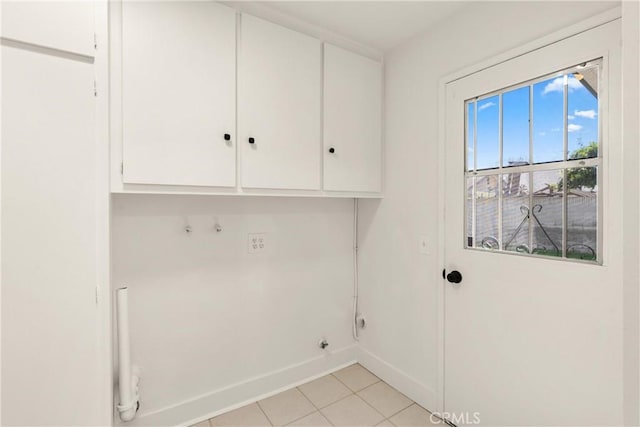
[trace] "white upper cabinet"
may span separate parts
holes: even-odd
[[[1,34],[3,38],[88,56],[94,56],[95,1],[2,1],[0,5],[1,11]]]
[[[122,5],[122,51],[123,183],[206,186],[234,186],[236,181],[235,89],[236,61],[236,10],[212,2],[190,1],[156,1],[150,2],[124,1]]]
[[[321,40],[247,14],[238,15],[234,9],[212,1],[181,1],[124,1],[112,10],[112,88],[114,130],[113,137],[113,191],[134,191],[257,194],[290,194],[380,197],[382,189],[382,150],[381,131],[382,63],[328,44],[322,45]]]
[[[324,189],[331,191],[370,192],[381,192],[382,168],[382,153],[381,130],[382,108],[381,104],[382,92],[382,67],[381,63],[325,43],[324,53]]]
[[[321,183],[321,44],[319,40],[251,16],[242,14],[239,52],[238,113],[239,141],[242,151],[242,187],[253,188],[319,190]]]

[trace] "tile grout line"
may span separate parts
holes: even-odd
[[[326,409],[326,408],[343,400],[355,394],[351,389],[332,373],[326,376],[331,376],[339,382],[341,384],[351,393],[346,396],[326,405],[321,408],[318,408],[318,412],[334,427],[334,423],[322,412],[322,409]]]
[[[334,425],[330,418],[321,410],[317,411],[333,426]],[[352,395],[349,395],[332,403],[332,404],[326,406],[322,409],[325,409],[332,405],[337,403],[351,396]]]
[[[321,416],[327,420],[331,426],[335,425],[321,412],[321,408],[314,403],[303,391],[300,387],[299,385],[298,387],[296,387],[299,391],[311,404]],[[299,420],[311,414],[310,414],[305,415],[305,416],[291,422],[290,424]],[[328,374],[324,377],[330,376],[332,376],[332,374]],[[325,378],[321,377],[313,381],[316,381],[321,378]],[[310,382],[306,383],[304,384],[309,384]],[[330,405],[330,404],[325,406],[325,407]]]
[[[410,400],[411,403],[407,406],[387,417],[385,415],[385,420],[388,420],[391,424],[396,425],[389,419],[392,417],[397,415],[401,412],[414,405],[417,405],[417,403],[404,394],[399,391],[392,386],[385,382],[372,372],[365,367],[357,363],[357,364],[377,378],[379,380],[375,382],[354,393],[359,397],[366,403],[379,413],[384,416],[383,414],[370,404],[368,401],[358,394],[359,393],[382,382],[403,396]],[[419,404],[418,407],[422,408]],[[354,364],[350,366],[355,366]],[[339,380],[340,382],[339,378],[335,377]]]
[[[346,383],[342,381],[336,376],[333,373],[329,375],[331,375],[335,378],[352,392],[352,394],[356,394],[360,391],[365,389],[364,388],[362,389],[357,391],[353,391]],[[381,381],[383,381],[378,377],[374,375],[376,374],[370,373],[373,375],[377,378],[377,381],[365,387],[366,388],[367,388],[380,382]],[[355,365],[350,365],[353,366]],[[367,368],[362,368],[365,369]]]
[[[275,426],[275,425],[271,419],[270,419],[265,410],[261,406],[259,401],[256,401],[255,403],[264,415],[272,427]],[[247,404],[246,406],[248,406]]]
[[[300,392],[311,401],[312,405],[314,405],[317,409],[319,411],[340,401],[352,394],[357,394],[354,392],[348,387],[338,379],[334,377],[341,385],[345,387],[345,388],[349,393],[349,395],[342,397],[323,406],[319,406],[312,402],[310,398],[300,389]],[[332,374],[329,374],[324,377],[320,377],[323,378],[333,376]]]
[[[332,373],[331,375],[333,376],[341,383],[351,391],[351,394],[328,405],[325,408],[332,405],[337,403],[345,399],[354,395],[364,402],[367,405],[373,409],[376,413],[380,414],[384,419],[379,422],[382,422],[387,419],[386,417],[371,405],[364,399],[357,394],[358,392],[377,384],[382,381],[379,377],[367,370],[369,372],[378,380],[371,384],[358,391],[353,391],[351,388]],[[330,423],[332,422],[325,416]],[[350,366],[355,366],[354,364]],[[366,370],[363,366],[362,368]]]
[[[387,418],[388,421],[395,425],[390,419],[391,418],[395,416],[409,408],[414,405],[417,405],[417,403],[412,400],[411,399],[411,404],[394,413],[388,417]]]
[[[383,417],[383,420],[379,421],[382,422],[385,418],[386,420],[386,416],[379,411],[368,402],[356,393],[355,395],[367,405],[370,407],[377,413]]]
[[[383,382],[384,381],[380,380],[367,386],[355,393],[359,393],[363,391],[376,385],[381,382]],[[386,384],[390,387],[397,391],[397,390],[389,385],[390,384],[384,383]]]
[[[371,384],[365,387],[358,391],[353,391],[351,388],[332,373],[331,375],[335,377],[335,378],[352,392],[352,394],[357,396],[376,412],[383,416],[385,418],[381,422],[386,420],[395,426],[395,424],[389,419],[392,417],[397,415],[401,412],[405,410],[415,404],[417,403],[387,383],[385,382],[386,385],[390,387],[397,392],[409,399],[411,403],[407,406],[387,417],[370,404],[369,402],[358,394],[359,393],[367,389],[384,381],[372,372],[363,366],[358,363],[357,365],[361,366],[364,369],[378,379],[378,380]],[[344,398],[334,402],[336,403],[344,399]]]
[[[424,408],[420,405],[414,401],[412,401],[413,403],[407,407],[400,411],[399,411],[388,418],[389,422],[395,426],[397,426],[396,424],[392,422],[390,418],[394,417],[397,415],[413,406],[417,406],[420,409],[422,409],[429,413],[431,415],[433,414],[425,408]]]
[[[319,411],[320,408],[308,397],[300,387],[301,386],[296,387],[296,388],[311,404],[316,410],[317,411]],[[306,383],[302,385],[309,384],[310,383]],[[322,376],[321,378],[323,378]],[[312,380],[311,382],[313,382]]]
[[[381,382],[382,382],[395,391],[410,401],[409,405],[397,411],[389,416],[384,418],[391,422],[390,418],[396,415],[417,403],[387,383],[381,380],[377,382],[368,386],[356,393],[354,393],[360,397],[360,398],[371,406],[373,407],[373,405],[368,402],[365,398],[359,395],[359,393]],[[374,409],[376,409],[375,406]]]
[[[332,426],[334,425],[332,421],[322,412],[322,409],[325,409],[346,399],[352,396],[356,395],[356,392],[353,392],[351,388],[350,388],[338,378],[334,375],[330,374],[332,376],[348,390],[351,393],[327,405],[320,409],[318,409],[318,411]]]
[[[314,414],[317,413],[319,414],[328,421],[331,426],[334,426],[334,424],[320,411],[321,410],[316,408],[316,410],[312,412],[294,420],[287,424],[285,425],[287,426],[284,427],[289,426],[298,421],[302,420],[302,419]]]
[[[336,376],[333,373],[329,375],[333,376],[338,382],[339,382],[343,385],[352,393],[354,393],[347,385]]]
[[[317,412],[320,412],[318,407],[309,399],[299,387],[295,387],[295,391],[296,389],[303,397],[305,399],[309,402],[314,409],[314,411],[313,411],[293,420],[286,424],[286,426],[291,425],[291,424]],[[309,383],[304,383],[307,384]]]

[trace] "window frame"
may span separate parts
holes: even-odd
[[[600,56],[593,59],[540,76],[479,95],[464,100],[464,180],[465,185],[464,218],[464,234],[467,235],[469,207],[467,194],[469,178],[474,178],[496,175],[501,182],[505,174],[516,173],[528,173],[529,205],[531,209],[533,196],[533,178],[535,172],[557,170],[562,172],[563,182],[567,183],[567,170],[576,168],[597,167],[597,214],[596,233],[597,243],[595,260],[572,258],[566,257],[568,227],[566,222],[567,218],[567,185],[563,185],[562,210],[562,253],[558,257],[506,250],[502,247],[504,243],[503,228],[503,191],[498,191],[498,238],[499,246],[496,250],[476,246],[476,179],[473,180],[471,237],[472,245],[464,242],[464,249],[485,252],[491,252],[553,260],[583,263],[591,265],[603,265],[603,204],[604,198],[603,177],[605,169],[603,103],[601,99],[606,82],[604,73],[605,57]],[[581,159],[569,159],[568,118],[568,89],[565,83],[563,90],[563,160],[533,163],[533,131],[534,127],[533,106],[533,88],[535,84],[555,78],[567,76],[582,69],[597,67],[597,85],[598,109],[597,113],[598,135],[598,153],[596,157]],[[529,153],[528,164],[515,166],[503,166],[503,94],[520,89],[529,86]],[[478,102],[495,96],[499,96],[498,131],[499,146],[498,151],[498,167],[477,169],[477,152]],[[469,104],[475,102],[473,122],[473,168],[469,168],[468,162],[469,158]],[[532,234],[532,227],[529,227],[529,234]]]

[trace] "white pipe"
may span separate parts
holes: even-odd
[[[132,375],[132,370],[130,354],[130,341],[129,330],[128,307],[128,289],[126,287],[117,289],[117,316],[118,338],[119,370],[119,399],[120,403],[117,407],[120,417],[124,421],[131,421],[135,416],[138,409],[139,396],[138,395],[138,385],[139,379],[138,375]]]

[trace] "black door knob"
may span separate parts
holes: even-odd
[[[446,275],[446,279],[451,283],[455,283],[456,284],[461,282],[462,280],[462,276],[460,272],[455,270],[453,271],[452,271]]]
[[[335,149],[336,148],[333,147],[329,148],[329,152],[333,154],[334,152],[335,154]]]
[[[225,133],[224,136],[224,140],[226,141],[230,141],[231,137],[231,135],[227,133]]]
[[[255,143],[255,139],[253,137],[249,137],[251,138],[248,138],[248,142],[251,144],[254,144]]]

